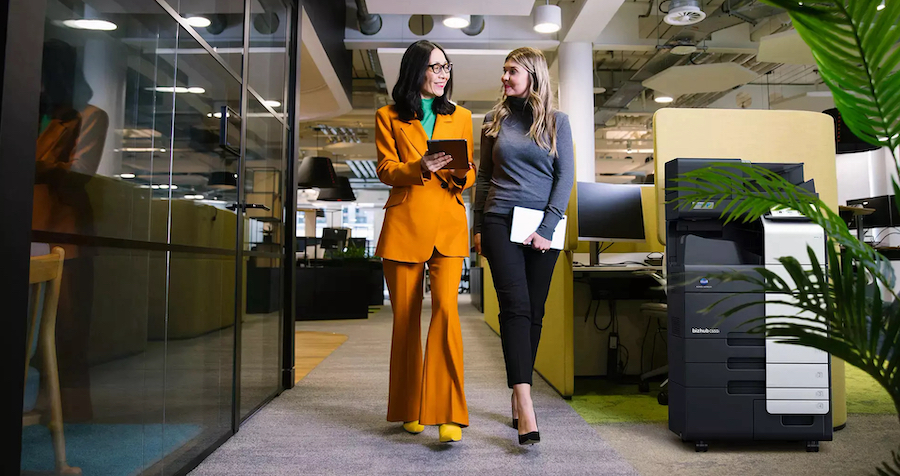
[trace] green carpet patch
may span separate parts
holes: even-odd
[[[668,421],[668,407],[659,405],[657,400],[658,382],[651,383],[651,393],[639,393],[636,384],[617,384],[604,379],[576,379],[575,387],[577,392],[568,402],[573,409],[589,423],[594,424],[619,423],[634,423]]]
[[[616,384],[603,379],[576,379],[576,394],[567,402],[589,424],[665,422],[668,418],[668,408],[657,403],[658,383],[651,384],[652,391],[646,394],[638,392],[636,384]],[[868,374],[850,365],[846,365],[846,390],[847,412],[851,414],[895,414],[896,410],[892,400],[886,390]]]
[[[896,410],[889,394],[874,378],[856,367],[847,364],[845,366],[847,402],[847,411],[850,415],[854,413],[869,414],[895,414]]]

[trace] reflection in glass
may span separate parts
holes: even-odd
[[[248,84],[276,113],[283,114],[287,64],[287,42],[289,37],[290,19],[287,8],[281,0],[251,2],[250,55],[249,61]]]
[[[237,199],[235,185],[229,194],[208,183],[214,171],[238,172],[235,158],[222,153],[218,118],[206,116],[223,105],[239,110],[240,83],[207,54],[197,54],[198,46],[157,3],[134,0],[48,1],[35,170],[32,255],[42,257],[58,246],[65,254],[55,315],[56,343],[30,340],[24,415],[22,442],[21,467],[23,474],[53,472],[60,457],[86,474],[173,474],[232,430],[237,214],[226,207]],[[35,337],[50,320],[38,320],[48,302],[37,289],[32,294],[29,328]],[[51,375],[57,372],[63,429],[62,438],[48,430],[56,393]],[[97,236],[127,240],[114,247],[87,246]],[[100,23],[65,23],[70,20],[106,21],[116,28],[92,29],[84,27]],[[196,253],[163,251],[172,243],[193,246]]]
[[[236,74],[240,74],[242,70],[244,15],[244,0],[170,0],[169,2],[176,10],[210,46],[216,49],[216,51]]]
[[[245,216],[246,230],[244,234],[243,246],[247,253],[244,270],[246,287],[241,336],[241,418],[245,417],[279,389],[280,356],[279,351],[279,329],[282,313],[282,289],[283,261],[281,257],[283,243],[284,203],[283,177],[281,171],[285,170],[284,126],[251,95],[247,116],[246,155],[243,183],[246,207]],[[251,51],[251,64],[255,54]]]

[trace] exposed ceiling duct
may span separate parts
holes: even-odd
[[[702,11],[699,0],[671,0],[669,11],[663,19],[668,24],[678,26],[692,25],[700,22],[706,18],[706,14]]]
[[[603,104],[598,106],[595,116],[595,124],[602,125],[626,107],[644,91],[643,81],[671,67],[688,62],[690,57],[677,55],[670,52],[673,46],[682,46],[688,44],[697,44],[709,38],[713,33],[745,22],[755,24],[765,18],[782,13],[785,10],[767,5],[757,0],[727,0],[702,22],[682,28],[672,36],[667,45],[659,47],[657,53],[610,97]]]
[[[470,15],[470,24],[460,30],[464,33],[469,36],[475,36],[481,33],[484,29],[485,24],[485,20],[483,15]]]
[[[376,14],[369,14],[364,0],[356,0],[357,14],[357,18],[359,25],[359,31],[366,35],[373,35],[379,32],[382,27],[382,19],[380,15]]]

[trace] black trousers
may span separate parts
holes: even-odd
[[[551,249],[543,252],[509,241],[511,216],[485,214],[482,226],[482,252],[490,264],[492,277],[499,303],[499,316],[502,346],[507,370],[508,387],[523,383],[532,384],[532,374],[541,333],[546,300],[559,251]]]

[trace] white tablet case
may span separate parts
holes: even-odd
[[[543,220],[545,212],[542,210],[537,210],[520,207],[514,207],[510,235],[510,241],[517,243],[522,243],[529,236],[537,230]],[[564,246],[565,240],[567,217],[564,215],[557,225],[552,236],[551,243],[551,249],[562,250]]]

